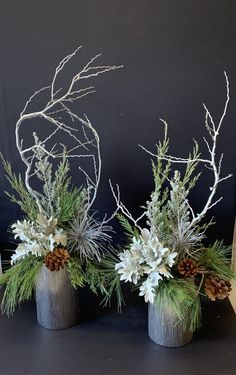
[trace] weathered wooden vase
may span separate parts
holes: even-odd
[[[154,304],[149,303],[148,308],[148,327],[149,337],[158,345],[171,348],[184,346],[191,342],[193,335],[190,331],[186,332],[178,324],[178,318],[175,312],[166,304],[160,307],[153,303]]]
[[[66,268],[53,272],[44,265],[43,265],[38,275],[36,282],[36,292],[35,296],[36,300],[37,318],[39,325],[48,329],[64,329],[76,324],[78,321],[78,304],[76,292],[72,286]]]

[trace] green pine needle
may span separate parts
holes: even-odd
[[[63,227],[64,226],[71,220],[75,217],[76,214],[84,203],[86,194],[84,190],[82,189],[74,188],[71,190],[67,190],[65,189],[57,199],[59,210],[58,214],[56,214],[56,215],[58,219],[58,225]]]
[[[137,236],[138,235],[138,231],[137,228],[133,227],[130,223],[125,216],[119,213],[118,212],[117,217],[120,223],[124,229],[127,236],[128,237],[132,239],[132,238]]]
[[[112,248],[107,253],[99,262],[95,262],[87,261],[84,265],[84,280],[88,285],[93,293],[97,295],[99,291],[103,297],[101,304],[104,306],[110,306],[112,296],[115,295],[117,302],[117,311],[120,312],[123,305],[125,304],[122,293],[121,286],[120,278],[118,274],[115,270],[115,265],[118,261],[117,252]]]
[[[84,286],[85,278],[81,263],[80,259],[77,257],[70,257],[69,261],[67,264],[67,269],[69,273],[70,280],[72,285],[75,289],[79,287],[83,287]]]
[[[119,261],[118,255],[116,250],[112,248],[106,255],[103,259],[102,257],[100,264],[104,274],[106,278],[106,288],[107,292],[102,302],[105,306],[110,306],[111,301],[111,297],[114,295],[116,296],[117,306],[117,310],[119,314],[122,310],[122,306],[124,306],[125,302],[123,296],[121,286],[120,276],[116,270],[115,272],[115,266]]]
[[[178,325],[182,327],[183,330],[193,332],[200,327],[201,319],[201,311],[200,300],[197,291],[197,289],[192,280],[182,279],[173,279],[169,280],[166,280],[160,284],[157,290],[155,303],[156,303],[158,308],[164,312],[167,305],[175,313],[178,319]]]
[[[29,193],[24,183],[20,174],[17,176],[12,170],[12,168],[10,162],[6,161],[1,153],[0,154],[0,158],[1,160],[6,173],[6,177],[10,184],[12,188],[12,189],[16,191],[19,197],[18,199],[13,193],[6,192],[5,190],[6,195],[10,198],[11,201],[19,205],[22,211],[27,215],[30,220],[36,220],[38,209],[35,200]]]
[[[43,260],[33,255],[29,255],[24,259],[20,260],[19,262],[8,269],[5,273],[0,276],[0,286],[6,286],[1,305],[2,312],[10,316],[15,312],[16,307],[24,301],[29,300],[32,296],[33,291],[35,287],[35,283],[37,275],[42,265]]]
[[[231,247],[224,246],[222,241],[215,241],[215,243],[207,248],[200,252],[199,251],[197,262],[202,266],[208,271],[212,272],[220,278],[227,280],[235,279],[236,275],[234,271],[231,268],[230,258],[231,254]]]

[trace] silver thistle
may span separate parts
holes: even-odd
[[[70,252],[78,254],[81,260],[95,259],[100,260],[103,252],[105,248],[106,243],[110,242],[111,238],[110,234],[107,232],[112,232],[112,228],[102,222],[98,221],[94,218],[94,214],[89,216],[89,215],[85,213],[79,212],[76,218],[71,222],[69,227],[67,231],[68,241],[67,245]]]

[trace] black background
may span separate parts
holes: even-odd
[[[139,143],[154,151],[155,143],[163,136],[163,129],[158,119],[163,117],[169,124],[171,153],[185,157],[191,149],[193,138],[198,139],[205,157],[206,151],[202,137],[206,135],[202,102],[207,104],[215,120],[219,120],[225,101],[225,83],[223,71],[226,70],[230,80],[230,105],[222,129],[218,145],[218,154],[224,153],[223,170],[225,174],[235,173],[236,85],[236,4],[234,0],[171,0],[47,0],[4,0],[0,0],[0,149],[13,166],[15,171],[23,172],[23,166],[16,151],[14,133],[16,121],[26,101],[35,90],[50,83],[56,66],[63,57],[82,44],[83,49],[67,68],[67,78],[76,72],[81,61],[89,60],[93,56],[102,51],[101,63],[123,65],[123,69],[109,73],[95,80],[97,93],[81,100],[78,104],[78,113],[86,113],[101,136],[103,165],[102,178],[98,197],[94,207],[102,215],[106,212],[111,213],[115,205],[109,189],[108,178],[120,185],[122,199],[135,215],[140,213],[139,206],[144,204],[153,188],[153,181],[149,156],[137,147]],[[225,199],[210,211],[217,223],[209,232],[209,240],[224,239],[226,243],[231,243],[235,212],[235,176],[220,185],[218,195]],[[1,166],[0,210],[1,214],[1,248],[11,246],[7,227],[21,216],[18,208],[8,200],[3,191],[9,188]],[[193,206],[199,211],[208,197],[212,177],[209,171],[205,171],[191,197]],[[81,180],[79,174],[73,169],[74,182],[80,186]],[[114,223],[115,228],[119,231],[118,225]]]

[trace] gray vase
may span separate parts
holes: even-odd
[[[159,308],[154,302],[153,304],[149,303],[148,306],[148,326],[149,338],[157,344],[161,346],[168,347],[180,347],[185,345],[191,342],[193,335],[190,331],[186,332],[178,324],[178,319],[176,315],[172,309],[166,304],[163,308]]]
[[[43,265],[37,277],[35,295],[36,300],[37,316],[38,323],[43,327],[49,329],[64,329],[76,324],[78,321],[78,304],[76,291],[72,286],[66,269],[61,269],[58,271],[51,271],[44,265]]]

